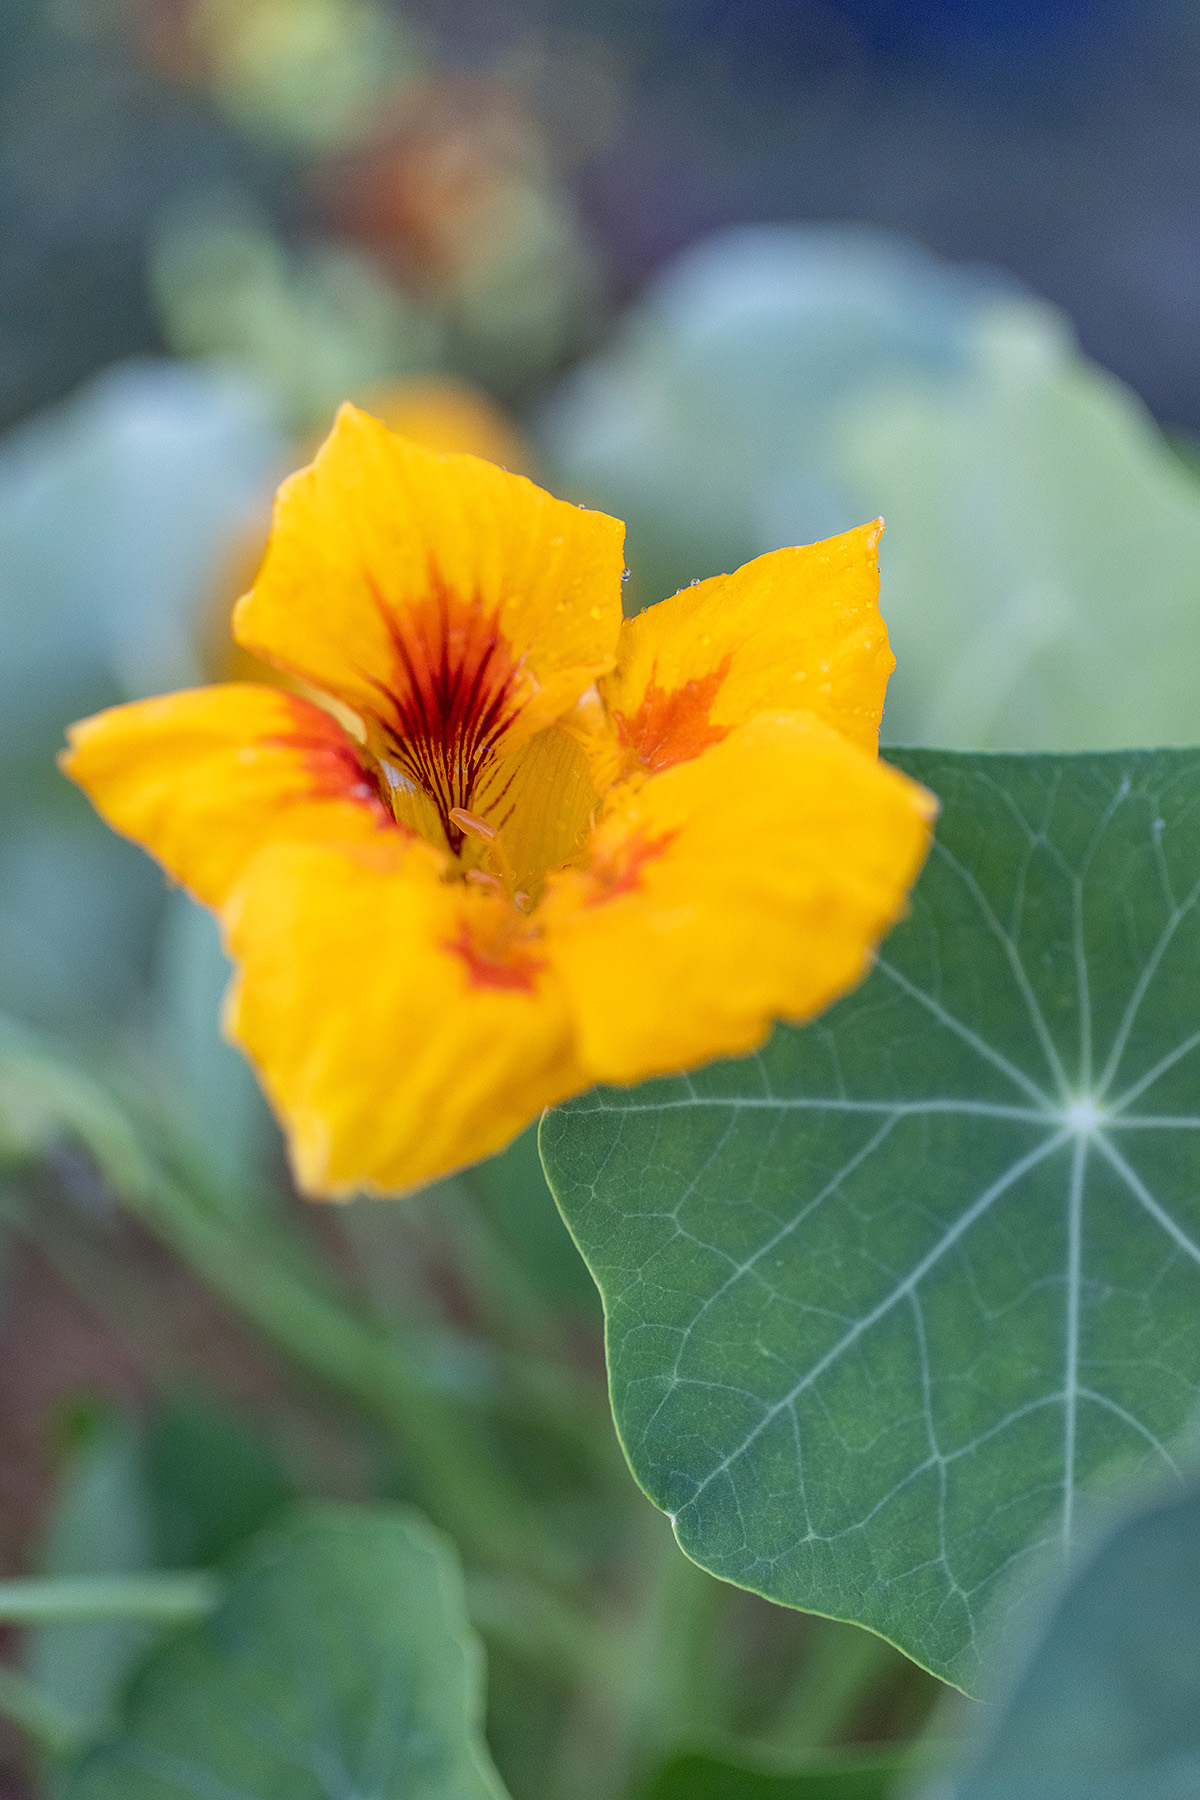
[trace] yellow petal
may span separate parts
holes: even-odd
[[[625,754],[587,742],[601,790],[628,761],[658,772],[697,755],[759,712],[771,710],[809,711],[864,749],[876,749],[887,680],[895,664],[879,612],[877,546],[882,524],[877,522],[809,547],[783,549],[758,558],[733,574],[701,582],[640,614],[623,625],[616,670],[599,684]]]
[[[549,724],[613,663],[620,624],[623,526],[605,515],[560,502],[525,479],[471,456],[434,453],[396,436],[377,420],[347,404],[313,463],[284,483],[277,496],[270,544],[255,585],[238,604],[233,627],[241,646],[306,678],[399,735],[446,732],[446,754],[460,757],[476,725],[492,754],[499,742],[510,752]]]
[[[581,1057],[596,1079],[626,1084],[756,1048],[776,1019],[809,1020],[867,973],[876,943],[900,913],[928,847],[935,802],[927,792],[808,714],[767,713],[734,730],[721,743],[651,779],[621,786],[591,840],[589,865],[551,876],[540,911],[548,951],[570,993]]]
[[[572,860],[582,848],[597,800],[586,756],[576,740],[555,726],[538,734],[517,755],[500,761],[480,785],[477,804],[480,814],[499,833],[499,849],[511,888],[539,896],[546,872]]]
[[[505,1147],[544,1108],[587,1084],[570,1048],[569,1017],[560,984],[542,952],[527,923],[505,901],[439,879],[436,853],[419,844],[413,853],[382,841],[366,847],[273,846],[254,860],[224,913],[228,944],[239,970],[225,1016],[228,1033],[250,1056],[287,1132],[293,1169],[300,1187],[315,1196],[403,1192]]]
[[[274,837],[367,841],[385,830],[400,836],[347,734],[326,712],[297,696],[251,684],[231,684],[186,691],[110,709],[71,727],[61,767],[85,790],[107,823],[143,846],[202,901],[219,907],[250,857]]]

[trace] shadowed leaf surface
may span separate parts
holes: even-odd
[[[740,1764],[698,1752],[676,1757],[662,1767],[649,1790],[648,1800],[884,1800],[893,1788],[902,1766],[895,1757],[815,1759],[811,1766],[788,1773]]]

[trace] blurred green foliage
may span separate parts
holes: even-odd
[[[852,1756],[822,1759],[808,1768],[783,1772],[692,1752],[668,1763],[656,1776],[647,1794],[647,1800],[886,1800],[902,1767],[895,1758],[856,1759]]]
[[[202,1393],[182,1391],[168,1396],[147,1424],[144,1453],[145,1480],[152,1516],[155,1567],[166,1568],[204,1568],[219,1563],[298,1495],[269,1446],[239,1416]]]
[[[41,1569],[46,1576],[123,1575],[153,1567],[153,1545],[140,1436],[133,1421],[119,1412],[93,1407],[75,1419],[42,1552]],[[120,1619],[42,1624],[27,1634],[25,1665],[38,1688],[77,1724],[81,1734],[98,1735],[110,1726],[126,1678],[154,1632],[141,1621]]]

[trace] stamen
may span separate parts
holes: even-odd
[[[461,807],[450,808],[447,816],[463,833],[489,844],[497,839],[497,830],[483,819]]]
[[[483,870],[473,868],[466,871],[466,880],[491,892],[503,894],[504,890],[503,884],[499,878]]]
[[[514,905],[523,913],[527,913],[532,909],[533,903],[532,897],[529,893],[522,891],[517,891],[514,895]]]

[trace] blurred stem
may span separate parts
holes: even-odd
[[[192,1206],[189,1196],[164,1184],[158,1189],[124,1196],[128,1205],[218,1292],[237,1307],[299,1364],[328,1384],[347,1393],[397,1437],[412,1460],[429,1505],[469,1552],[486,1561],[545,1568],[542,1534],[523,1494],[511,1487],[457,1411],[429,1387],[398,1346],[387,1341],[242,1237]]]
[[[891,1644],[867,1630],[832,1620],[813,1618],[810,1639],[805,1643],[795,1681],[777,1714],[767,1738],[774,1749],[790,1753],[825,1748],[838,1743],[882,1678],[893,1673],[903,1659]]]
[[[508,1477],[458,1406],[436,1390],[409,1355],[298,1270],[294,1258],[280,1256],[273,1231],[256,1232],[205,1199],[202,1187],[178,1180],[162,1157],[146,1150],[147,1133],[135,1128],[127,1111],[93,1075],[46,1048],[20,1027],[4,1020],[0,1025],[0,1134],[19,1141],[0,1146],[25,1162],[41,1160],[58,1141],[74,1139],[84,1147],[123,1206],[173,1249],[214,1290],[239,1310],[303,1369],[348,1397],[400,1442],[414,1469],[422,1500],[472,1560],[523,1570],[555,1583],[569,1580],[575,1572],[527,1495]],[[19,1222],[37,1239],[37,1220],[24,1207]]]
[[[567,1571],[550,1555],[544,1529],[523,1493],[509,1482],[456,1406],[435,1391],[402,1350],[272,1256],[269,1248],[197,1204],[188,1192],[161,1176],[158,1181],[122,1191],[123,1204],[173,1249],[215,1290],[319,1381],[346,1394],[399,1441],[413,1465],[425,1504],[471,1557],[562,1579]]]
[[[226,1585],[220,1577],[207,1572],[152,1572],[129,1575],[91,1575],[0,1580],[0,1626],[92,1622],[119,1619],[178,1625],[191,1624],[208,1616],[220,1602]],[[503,1576],[472,1572],[467,1579],[467,1603],[472,1624],[486,1637],[558,1677],[582,1678],[588,1670],[589,1633],[581,1631],[578,1613],[539,1587]],[[6,1672],[13,1674],[16,1702],[33,1706],[37,1692],[24,1676],[0,1663],[0,1712],[4,1712],[3,1679]]]
[[[405,1204],[405,1225],[409,1240],[408,1305],[395,1306],[395,1278],[384,1292],[373,1258],[377,1243],[375,1218],[381,1203],[370,1199],[346,1206],[338,1220],[369,1294],[373,1292],[381,1329],[402,1351],[413,1344],[412,1317],[424,1313],[426,1327],[453,1334],[471,1345],[483,1343],[496,1373],[485,1402],[495,1417],[528,1421],[533,1418],[554,1434],[593,1478],[628,1492],[628,1476],[612,1431],[602,1384],[588,1380],[568,1364],[557,1323],[546,1304],[480,1211],[471,1190],[461,1178],[450,1178]],[[468,1288],[472,1319],[465,1331],[430,1300],[428,1281],[420,1282],[422,1259],[430,1258],[436,1268],[439,1257]]]
[[[657,1758],[696,1734],[718,1731],[727,1723],[717,1674],[716,1641],[729,1590],[682,1553],[670,1532],[663,1534],[657,1602],[647,1611],[640,1636],[640,1667],[621,1671],[629,1686],[629,1704],[640,1713],[638,1737],[646,1755]]]
[[[85,1727],[76,1717],[23,1673],[8,1664],[0,1663],[0,1713],[32,1737],[41,1748],[55,1756],[63,1756],[80,1747],[87,1735]]]
[[[578,1715],[567,1734],[553,1792],[556,1800],[606,1800],[634,1789],[653,1764],[679,1745],[718,1733],[727,1722],[727,1697],[721,1692],[715,1648],[728,1590],[682,1554],[665,1519],[646,1508],[640,1561],[631,1573],[635,1606],[631,1616],[628,1604],[615,1610],[603,1627],[596,1678],[581,1694]]]
[[[71,1621],[76,1623],[119,1618],[165,1623],[185,1623],[206,1616],[218,1602],[223,1585],[218,1578],[203,1572],[155,1573],[140,1575],[89,1575],[0,1581],[0,1624],[8,1625]]]
[[[594,1671],[596,1634],[590,1620],[582,1622],[577,1611],[540,1587],[496,1575],[474,1572],[466,1576],[467,1609],[472,1623],[484,1638],[524,1661],[535,1664],[556,1681],[578,1682],[588,1679]]]

